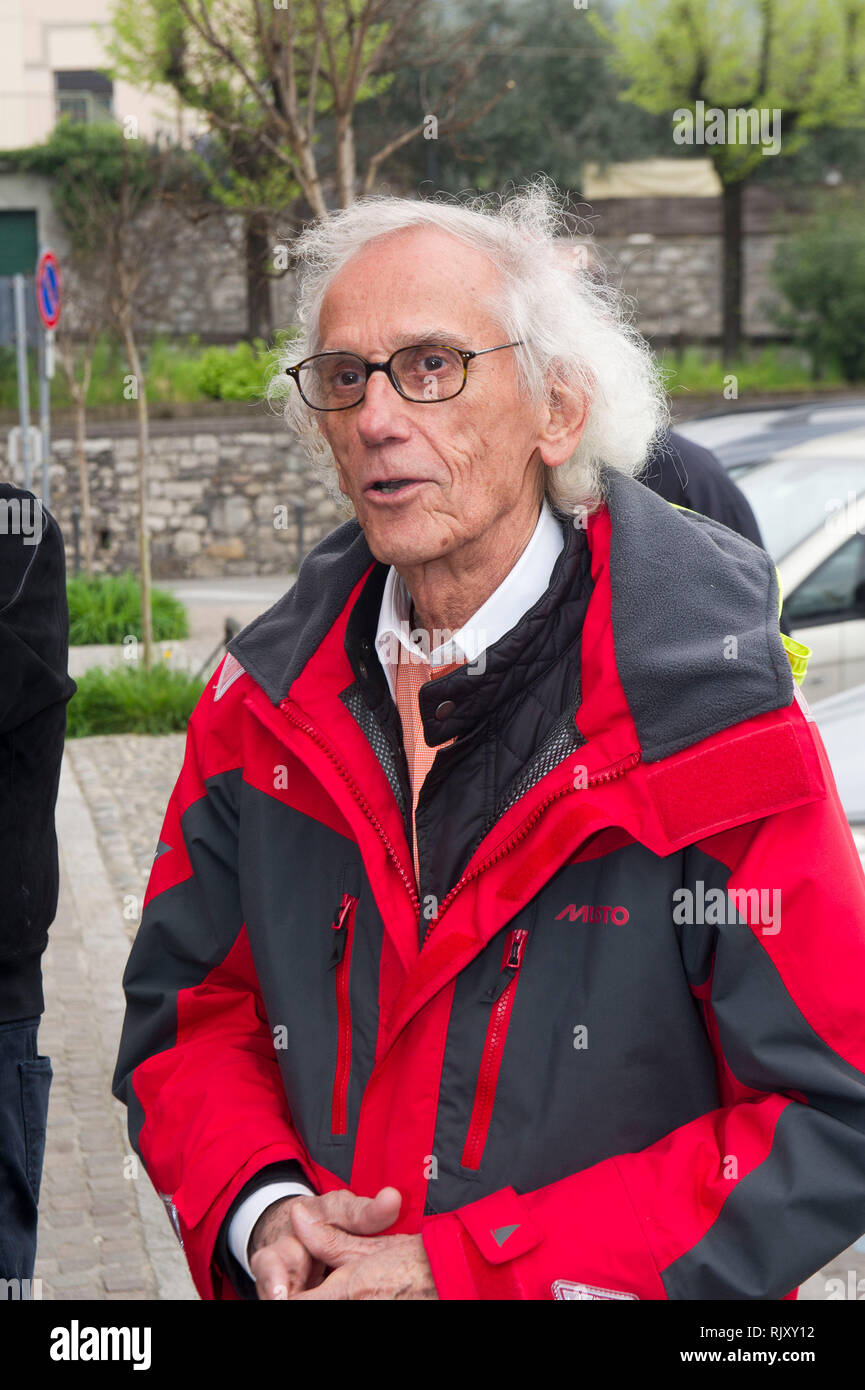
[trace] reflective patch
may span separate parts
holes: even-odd
[[[565,1280],[556,1280],[552,1285],[552,1291],[555,1299],[562,1300],[638,1300],[638,1296],[632,1293],[602,1288],[581,1283],[577,1283]]]
[[[244,673],[244,668],[229,652],[225,658],[215,690],[214,702],[218,701],[240,675]]]
[[[790,663],[796,687],[800,684],[806,673],[809,660],[812,654],[812,649],[806,645],[783,633],[780,633],[781,639]]]

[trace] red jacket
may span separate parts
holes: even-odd
[[[439,752],[417,806],[420,887],[412,871],[410,792],[394,707],[371,645],[386,568],[374,561],[355,520],[337,529],[307,558],[294,589],[235,639],[194,712],[124,982],[128,1003],[113,1092],[128,1105],[131,1140],[171,1213],[201,1297],[230,1299],[249,1292],[225,1251],[226,1221],[244,1194],[273,1176],[303,1174],[314,1190],[399,1188],[404,1204],[394,1232],[421,1232],[441,1298],[780,1299],[865,1230],[865,880],[816,728],[795,688],[777,623],[777,578],[766,553],[709,519],[674,509],[636,482],[610,474],[607,503],[580,532],[562,518],[566,542],[543,599],[485,655],[484,670],[457,669],[420,692],[427,742],[457,741]]]

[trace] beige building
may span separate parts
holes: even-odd
[[[0,149],[19,148],[45,140],[60,115],[67,111],[80,120],[93,120],[108,112],[121,122],[131,119],[137,123],[136,135],[152,140],[161,130],[175,139],[185,139],[193,128],[195,113],[181,113],[174,95],[146,93],[123,82],[114,83],[103,74],[109,64],[103,41],[108,28],[112,0],[0,0]]]

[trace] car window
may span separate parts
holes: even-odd
[[[790,627],[805,626],[810,622],[849,618],[858,614],[865,617],[865,537],[857,534],[846,542],[798,586],[785,605],[785,616]]]
[[[747,497],[759,523],[766,548],[777,562],[785,557],[810,535],[816,532],[862,491],[865,474],[865,458],[822,458],[818,456],[806,459],[777,459],[750,470],[736,480]]]

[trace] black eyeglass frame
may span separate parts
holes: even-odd
[[[312,409],[328,413],[353,408],[364,400],[369,378],[374,371],[384,371],[392,385],[399,395],[411,403],[425,404],[442,403],[456,398],[465,389],[469,362],[477,357],[506,348],[524,345],[524,339],[476,351],[460,349],[449,344],[437,343],[410,344],[396,350],[385,362],[371,363],[358,354],[344,350],[333,350],[313,355],[290,367],[285,367],[285,373],[292,377],[304,402]],[[410,351],[414,348],[425,348],[431,351],[446,349],[459,355],[463,365],[463,379],[457,391],[445,397],[424,398],[419,400],[409,396],[402,390],[394,376],[392,368],[393,359],[402,352]],[[364,390],[359,398],[347,405],[332,407],[317,406],[308,401],[302,390],[299,377],[300,370],[309,363],[325,356],[352,357],[361,363],[365,370]]]

